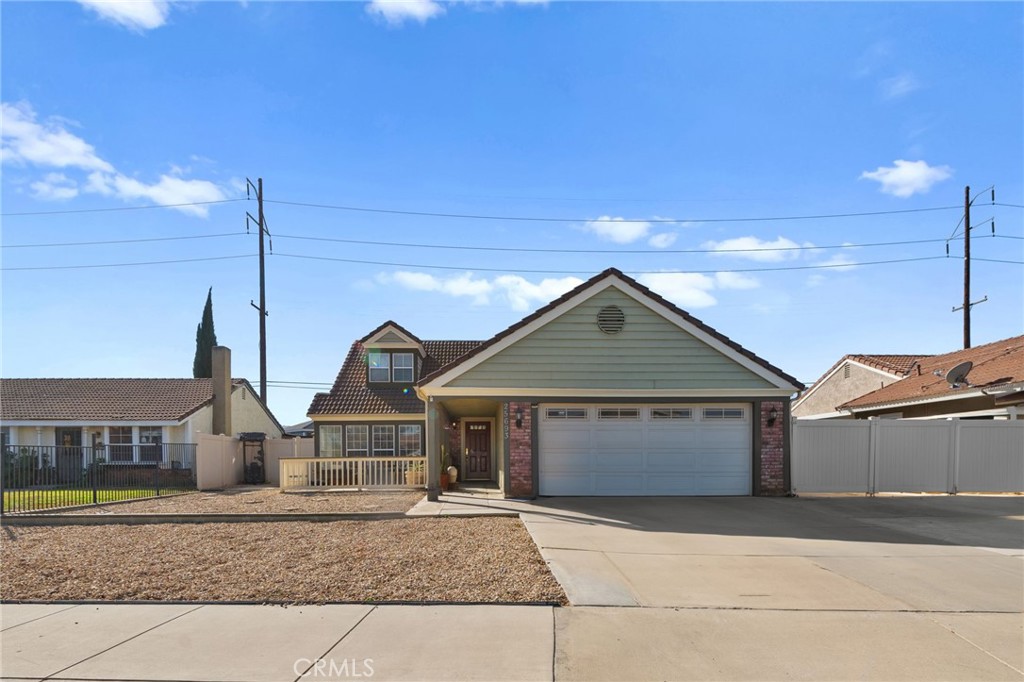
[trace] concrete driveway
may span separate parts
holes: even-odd
[[[554,573],[565,588],[574,608],[556,610],[556,679],[1021,679],[1024,675],[1024,497],[916,497],[744,498],[558,499],[534,503],[522,517]]]

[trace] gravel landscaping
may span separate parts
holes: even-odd
[[[220,491],[194,493],[79,509],[66,513],[79,514],[129,514],[268,513],[340,513],[363,512],[406,512],[424,497],[424,491],[383,491],[367,492],[345,491],[319,492],[282,492],[277,488],[238,487]]]
[[[244,601],[296,603],[410,601],[451,602],[567,602],[564,592],[554,579],[521,521],[515,518],[432,518],[361,521],[128,525],[38,527],[5,526],[0,533],[0,600],[133,600]]]

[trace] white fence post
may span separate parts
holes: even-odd
[[[950,421],[951,461],[950,481],[948,492],[953,495],[957,495],[959,482],[960,448],[961,431],[959,418],[954,418]]]
[[[880,421],[872,418],[869,422],[869,436],[868,443],[869,451],[868,455],[869,461],[869,469],[868,494],[873,496],[877,490],[877,466],[878,444],[878,430]]]

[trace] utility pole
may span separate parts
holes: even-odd
[[[977,196],[972,198],[970,194],[970,186],[965,186],[963,223],[964,229],[964,269],[963,302],[962,306],[952,308],[953,312],[963,310],[963,347],[968,350],[971,346],[971,310],[973,306],[988,301],[987,295],[982,299],[973,303],[970,299],[970,271],[971,261],[970,240],[971,224],[970,209]],[[983,192],[991,190],[991,198],[993,205],[995,201],[995,187],[979,192],[979,197]],[[991,222],[993,236],[995,233],[995,224],[993,219],[980,223]],[[948,240],[946,248],[948,256],[949,250]]]
[[[965,186],[964,238],[964,271],[963,328],[963,339],[964,349],[969,349],[971,345],[970,330],[970,314],[971,310],[970,295],[970,232],[971,228],[970,215],[971,196],[969,186]],[[262,234],[261,236],[261,274],[262,272]],[[259,204],[262,212],[262,197]]]
[[[250,220],[257,223],[259,232],[259,294],[260,302],[258,307],[254,302],[250,301],[250,305],[260,313],[259,318],[260,383],[260,398],[266,405],[267,397],[266,325],[266,318],[269,314],[266,309],[265,272],[265,236],[270,237],[266,224],[264,212],[263,191],[263,178],[258,178],[256,186],[247,177],[247,199],[251,188],[255,190],[258,206],[258,218],[254,218],[251,214],[247,212],[247,232]]]

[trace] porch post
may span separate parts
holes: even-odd
[[[427,499],[431,501],[437,501],[439,496],[440,437],[441,431],[438,409],[431,396],[426,402],[426,464],[427,486]]]

